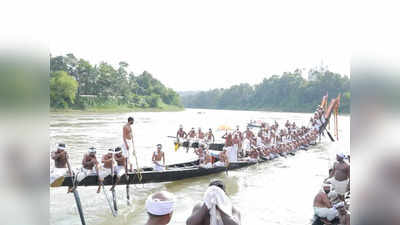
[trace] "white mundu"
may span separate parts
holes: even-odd
[[[99,173],[98,175],[101,180],[102,180],[106,177],[110,175],[111,175],[111,168],[106,168],[102,167],[100,168],[99,169]]]
[[[322,218],[326,218],[330,221],[332,221],[337,215],[338,217],[338,211],[334,208],[324,208],[314,207],[314,212],[317,216]]]
[[[90,170],[85,168],[81,168],[77,173],[77,181],[80,182],[85,178],[90,175],[94,175],[96,174],[96,170],[94,166],[93,169]]]
[[[164,171],[164,167],[162,166],[161,161],[154,161],[153,164],[154,164],[153,169],[156,171]],[[159,155],[158,154],[158,152],[156,151],[154,151],[155,156]]]
[[[129,159],[130,157],[129,151],[130,152],[132,153],[133,151],[132,140],[130,140],[126,139],[126,143],[128,144],[129,148],[129,150],[127,149],[124,141],[123,140],[122,147],[122,152],[123,156]]]
[[[237,148],[235,148],[232,146],[228,147],[226,147],[227,149],[227,154],[229,162],[236,162],[237,160]]]
[[[68,169],[66,168],[53,168],[51,172],[50,173],[50,184],[51,184],[58,179],[58,178],[63,177],[66,175],[67,175]]]
[[[119,177],[120,177],[125,174],[126,170],[125,172],[125,167],[121,165],[116,165],[114,168],[114,174],[115,174]]]

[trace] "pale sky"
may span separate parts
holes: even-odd
[[[224,88],[244,82],[252,84],[261,82],[263,78],[275,74],[279,75],[286,71],[292,71],[297,68],[311,68],[323,62],[331,71],[349,75],[351,54],[349,15],[345,4],[331,4],[321,0],[315,1],[242,1],[231,0],[227,1],[207,0],[198,1],[180,0],[148,1],[110,1],[106,4],[98,1],[66,1],[62,3],[54,1],[48,20],[49,26],[50,52],[54,55],[73,53],[76,57],[88,60],[93,64],[105,61],[116,65],[120,61],[125,61],[130,65],[129,69],[137,74],[147,70],[163,83],[177,91],[206,90],[213,88]]]

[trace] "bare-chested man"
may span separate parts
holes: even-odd
[[[50,175],[50,184],[52,184],[58,179],[65,176],[66,175],[70,175],[67,166],[69,166],[68,161],[68,155],[66,151],[66,146],[63,142],[57,145],[57,150],[51,153],[51,157],[54,161],[54,167],[51,172]]]
[[[209,130],[207,134],[207,143],[214,143],[215,139],[214,134],[213,136],[212,130],[210,127]]]
[[[189,148],[191,145],[195,140],[197,136],[195,129],[196,128],[192,128],[187,135],[188,146],[186,150],[187,150],[186,152],[190,151],[189,150]]]
[[[96,157],[96,148],[92,147],[90,147],[88,153],[83,156],[82,164],[82,168],[81,169],[77,175],[77,181],[78,183],[88,176],[88,175],[99,174],[99,164]]]
[[[187,137],[187,133],[183,130],[183,126],[181,125],[180,125],[176,135],[177,141],[179,143],[180,143],[184,140],[183,139]]]
[[[195,151],[195,153],[199,158],[199,164],[203,164],[205,159],[205,155],[204,146],[202,145],[200,145],[199,148],[198,147]]]
[[[344,155],[343,153],[339,153],[338,155],[337,153],[337,162],[335,162],[333,166],[333,170],[331,172],[329,177],[331,178],[332,187],[339,195],[342,200],[344,195],[348,190],[349,186],[350,172],[350,165],[347,164],[344,160]]]
[[[330,191],[330,185],[328,184],[324,184],[323,186],[323,190],[322,190],[315,196],[313,206],[315,215],[321,218],[322,220],[327,219],[328,221],[332,221],[338,214],[337,209],[333,208],[328,196],[328,195]]]
[[[252,139],[254,136],[253,132],[249,129],[249,128],[248,126],[245,132],[244,131],[245,135],[245,138]]]
[[[99,176],[99,184],[98,188],[97,193],[100,193],[101,187],[103,184],[104,178],[112,174],[113,160],[113,155],[114,151],[113,149],[109,149],[107,153],[108,154],[103,155],[101,162],[104,164],[99,168],[98,178]]]
[[[350,215],[346,209],[344,202],[340,202],[342,203],[339,203],[336,207],[339,213],[339,220],[341,222],[337,225],[350,225]]]
[[[199,142],[204,140],[205,136],[205,135],[202,131],[200,127],[199,126],[197,136],[199,140]]]
[[[114,173],[116,176],[116,180],[113,185],[111,189],[111,192],[115,187],[115,185],[119,183],[120,179],[128,170],[127,171],[126,157],[123,156],[121,147],[116,147],[115,150],[114,158],[116,162],[117,165],[114,166]]]
[[[165,155],[163,151],[161,151],[162,147],[162,145],[161,144],[157,144],[157,150],[153,152],[152,159],[152,161],[154,165],[154,167],[153,167],[155,171],[163,171],[165,166]],[[163,164],[161,164],[161,160],[163,160]]]
[[[134,145],[132,129],[131,126],[133,125],[134,121],[133,117],[129,117],[128,120],[128,121],[123,127],[123,138],[122,153],[127,160],[127,164],[129,164],[129,168],[131,172],[132,170],[132,164],[130,161],[130,150],[132,149],[131,153],[135,154],[135,150],[133,145]]]

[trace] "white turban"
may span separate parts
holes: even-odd
[[[146,201],[146,206],[147,212],[151,213],[151,214],[160,216],[169,214],[174,211],[175,205],[175,204],[174,200],[171,200],[163,201],[159,199],[153,199],[153,195],[149,195]]]
[[[339,153],[336,155],[342,158],[345,158],[345,155],[342,153]]]

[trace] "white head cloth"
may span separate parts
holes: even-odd
[[[337,155],[342,158],[345,158],[345,155],[342,153],[338,153]]]
[[[232,205],[231,201],[226,195],[224,191],[220,188],[216,186],[209,186],[206,191],[204,195],[203,200],[209,210],[210,216],[210,225],[223,225],[222,219],[220,214],[216,209],[217,204],[219,208],[220,209],[226,214],[230,216],[232,215]]]
[[[153,194],[151,195],[149,195],[146,201],[146,208],[147,212],[151,213],[151,214],[160,216],[169,214],[174,211],[175,205],[175,200],[163,201],[159,199],[153,199]]]

